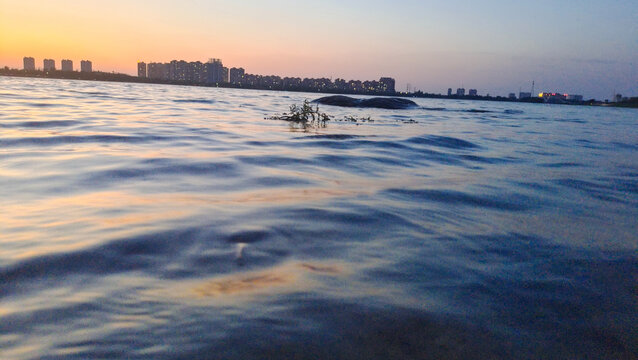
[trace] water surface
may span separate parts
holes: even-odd
[[[637,310],[638,256],[638,112],[631,109],[466,101],[416,99],[421,108],[406,110],[353,109],[324,106],[320,109],[336,118],[321,128],[304,128],[268,118],[318,95],[311,94],[174,86],[0,77],[0,359],[23,359],[392,358],[412,359],[471,358],[635,358],[638,354]],[[349,115],[374,121],[339,121]]]

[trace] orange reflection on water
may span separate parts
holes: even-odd
[[[288,263],[264,270],[252,272],[235,274],[224,276],[205,281],[196,285],[192,290],[196,297],[217,297],[265,292],[295,285],[293,289],[297,291],[309,288],[313,285],[313,280],[308,273],[330,276],[338,276],[346,273],[344,265],[312,263],[305,262],[303,263],[294,262]]]
[[[238,301],[251,301],[257,295],[279,294],[310,290],[321,286],[321,277],[343,277],[351,274],[353,270],[343,263],[300,262],[293,261],[262,270],[246,272],[241,272],[217,276],[208,279],[182,282],[163,281],[160,288],[143,291],[141,295],[164,300],[172,298],[177,301],[193,300],[200,301],[210,304],[212,298],[216,304],[229,302],[236,305]]]

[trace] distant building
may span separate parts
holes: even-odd
[[[64,71],[73,71],[73,64],[72,60],[64,59],[62,60],[61,61],[61,70]]]
[[[138,62],[138,77],[146,77],[150,79],[175,82],[196,83],[218,86],[229,82],[234,85],[239,85],[243,87],[278,90],[297,90],[323,92],[334,92],[368,94],[395,94],[395,79],[388,77],[382,77],[378,80],[366,81],[337,79],[333,82],[330,78],[308,78],[288,77],[282,78],[276,75],[265,75],[247,74],[243,68],[230,68],[224,67],[221,59],[210,59],[206,63],[198,62],[187,62],[183,60],[173,60],[167,63],[148,63]]]
[[[514,93],[509,93],[508,98],[511,99],[516,99],[516,94]]]
[[[531,92],[519,92],[519,99],[524,99],[533,97],[531,95]]]
[[[245,70],[242,68],[234,68],[234,67],[229,70],[229,80],[231,84],[235,84],[236,85],[241,84],[243,78],[245,74]]]
[[[465,96],[465,89],[463,88],[457,88],[456,95],[459,96]]]
[[[565,100],[566,99],[568,95],[566,94],[557,93],[541,92],[543,93],[539,93],[538,97],[546,99],[550,99],[552,98],[557,99],[561,99]]]
[[[568,94],[566,99],[569,101],[574,101],[576,102],[583,101],[583,95]]]
[[[46,71],[55,70],[55,60],[51,59],[44,59],[43,62],[43,70]]]
[[[452,96],[452,88],[448,88],[447,94],[448,98],[450,96]]]
[[[149,63],[147,67],[147,74],[148,78],[158,80],[168,80],[168,64],[160,63]]]
[[[226,67],[222,67],[222,81],[220,82],[227,83],[229,82],[229,69]]]
[[[469,92],[469,94],[467,95],[475,97],[478,96],[478,93],[476,89],[470,89]]]
[[[81,63],[81,72],[92,72],[92,62],[88,60],[82,60]]]
[[[206,83],[211,84],[216,84],[224,82],[223,79],[223,69],[224,67],[220,59],[211,59],[205,64],[206,78]]]
[[[147,76],[147,67],[145,62],[138,62],[137,66],[138,70],[138,77],[142,78],[146,78]]]
[[[565,103],[567,99],[568,94],[555,93],[541,92],[543,93],[539,93],[538,97],[543,99],[545,101],[543,102],[552,103]]]
[[[23,64],[24,70],[30,71],[34,71],[35,69],[35,59],[32,57],[24,57],[23,60]]]
[[[379,80],[380,86],[381,84],[380,88],[376,89],[386,93],[395,93],[395,83],[396,85],[395,79],[394,79],[390,77],[381,77]]]
[[[622,96],[621,94],[615,94],[613,98],[613,101],[617,102],[621,102],[623,97]]]

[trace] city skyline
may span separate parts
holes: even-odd
[[[205,62],[198,61],[190,62],[182,60],[175,60],[165,63],[154,62],[146,63],[140,60],[137,64],[137,76],[112,72],[115,75],[123,75],[132,79],[136,77],[153,81],[169,81],[184,84],[214,86],[228,86],[253,89],[280,90],[359,94],[391,95],[399,93],[430,97],[442,97],[443,93],[429,93],[414,89],[403,92],[395,88],[396,80],[391,77],[382,77],[378,80],[335,79],[323,77],[319,78],[282,77],[277,75],[268,75],[247,73],[244,68],[228,67],[224,66],[222,60],[217,58],[210,58]],[[465,88],[457,88],[454,94],[452,88],[448,88],[446,97],[474,99],[505,98],[512,100],[524,100],[534,98],[540,98],[547,102],[576,104],[584,102],[584,95],[542,91],[537,95],[534,91],[534,81],[530,92],[519,90],[518,94],[511,92],[506,96],[501,94],[479,94],[477,89],[469,89],[466,96]],[[43,59],[43,68],[35,67],[35,57],[23,57],[23,71],[66,72],[74,72],[72,60],[66,59],[61,60],[61,69],[56,68],[55,59]],[[79,71],[92,73],[92,61],[82,59]],[[612,102],[624,101],[628,98],[617,92],[612,95]],[[101,80],[112,81],[116,79],[112,77],[102,77]],[[126,78],[118,77],[116,81],[122,81]],[[591,98],[590,102],[599,100]],[[9,70],[14,71],[19,70],[14,68]]]
[[[303,2],[277,1],[267,4],[248,1],[237,4],[225,1],[187,1],[177,4],[159,0],[152,5],[137,1],[115,1],[97,11],[96,4],[61,1],[53,3],[37,1],[15,2],[0,0],[0,65],[21,68],[22,56],[63,59],[89,57],[100,65],[96,70],[121,72],[135,76],[137,61],[149,59],[159,62],[171,61],[176,53],[186,61],[196,61],[212,55],[223,59],[233,66],[249,69],[254,73],[317,78],[376,79],[383,76],[395,77],[397,90],[416,89],[433,93],[445,93],[448,88],[472,87],[482,94],[503,94],[528,90],[534,80],[538,89],[582,94],[587,98],[607,99],[615,92],[628,96],[637,95],[638,73],[636,69],[638,54],[638,5],[621,1],[565,3],[538,1],[532,4],[523,4],[494,1],[479,4],[457,1],[440,4],[406,1],[393,5],[378,1],[337,3],[333,1],[311,4]]]

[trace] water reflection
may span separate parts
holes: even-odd
[[[627,358],[638,350],[631,337],[638,323],[635,310],[637,169],[635,113],[617,109],[464,102],[417,99],[422,108],[400,111],[320,108],[337,119],[369,117],[375,121],[329,121],[325,127],[299,128],[282,121],[263,119],[304,101],[308,94],[136,84],[118,84],[0,77],[3,103],[0,120],[0,357],[13,359],[54,358],[184,358],[307,358],[309,353],[319,358]]]

